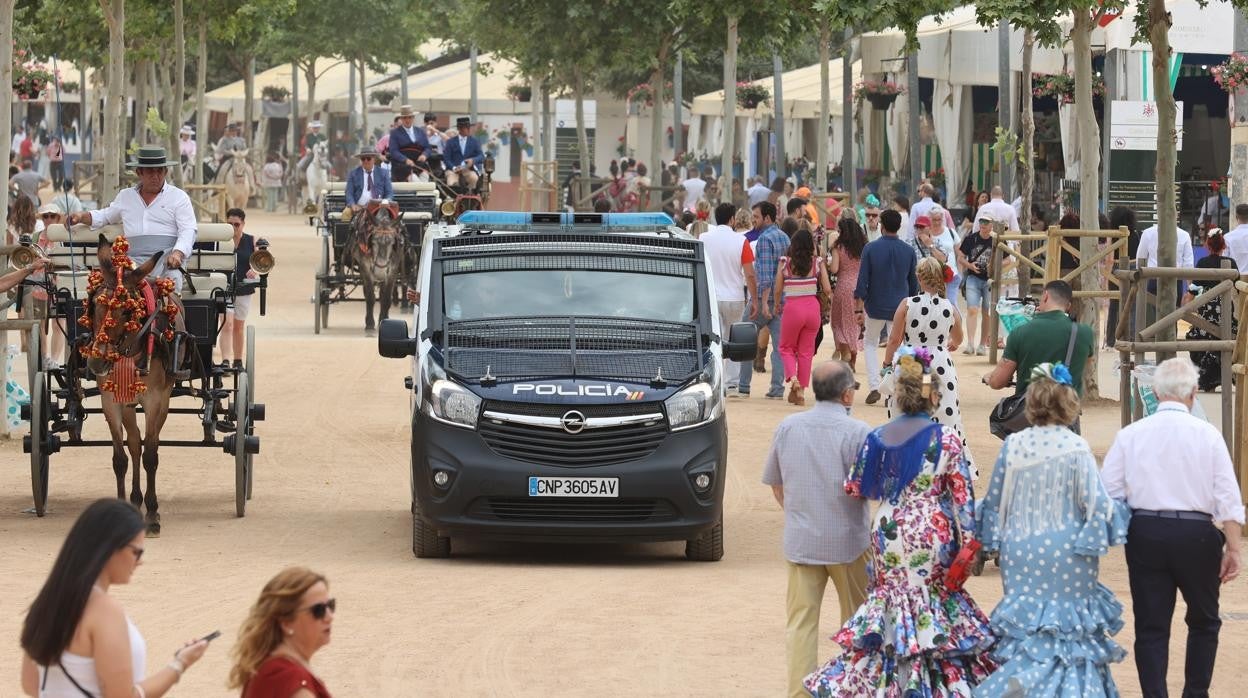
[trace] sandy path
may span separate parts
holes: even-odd
[[[587,694],[633,696],[774,696],[782,693],[784,568],[780,545],[782,516],[758,478],[774,425],[793,408],[760,398],[730,402],[731,454],[726,498],[727,556],[720,564],[687,564],[680,544],[621,546],[533,546],[457,543],[455,560],[417,560],[411,557],[404,363],[378,358],[374,342],[362,337],[362,305],[333,308],[327,333],[312,335],[312,269],[319,257],[318,243],[301,217],[254,214],[248,231],[269,237],[278,260],[267,317],[257,319],[258,400],[268,404],[247,518],[234,518],[232,457],[207,449],[162,450],[160,489],[164,535],[152,541],[134,583],[115,591],[148,639],[150,664],[158,667],[180,641],[219,628],[224,634],[173,694],[185,696],[224,696],[229,652],[246,609],[266,579],[286,564],[306,564],[327,574],[340,605],[333,642],[314,658],[317,669],[337,696],[567,696]],[[68,449],[52,458],[50,514],[42,520],[21,512],[30,506],[29,461],[16,441],[0,442],[0,538],[8,554],[0,572],[4,598],[0,608],[0,695],[18,695],[19,625],[75,515],[93,498],[111,496],[114,486],[106,449]],[[1224,594],[1225,622],[1214,695],[1229,696],[1248,663],[1242,650],[1248,641],[1248,585],[1241,579]],[[996,396],[977,384],[987,360],[959,356],[964,413],[983,477],[988,477],[998,444],[983,426]],[[1105,560],[1101,577],[1127,605],[1127,625],[1117,639],[1129,649],[1132,639],[1125,564],[1119,548]],[[1085,431],[1099,454],[1108,447],[1117,423],[1117,404],[1109,403],[1084,416]],[[993,568],[968,584],[980,604],[991,610],[1001,595],[999,575]],[[1140,695],[1130,657],[1113,670],[1124,696]],[[1182,646],[1172,646],[1171,690],[1180,691]],[[877,425],[885,419],[883,408],[861,406],[855,414]],[[824,635],[832,633],[836,603],[832,595],[824,609]],[[105,433],[98,416],[87,424],[88,434]],[[824,639],[821,655],[833,650]]]

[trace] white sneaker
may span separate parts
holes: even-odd
[[[973,345],[968,345],[963,349],[962,353],[965,355],[975,355],[975,349]]]
[[[980,345],[977,349],[975,353],[979,356],[984,356],[988,354],[988,350],[986,345]]]

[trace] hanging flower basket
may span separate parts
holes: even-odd
[[[752,110],[763,104],[769,103],[771,95],[770,91],[766,87],[748,82],[738,82],[736,88],[736,94],[738,105],[742,108],[748,110]]]
[[[1211,68],[1211,72],[1216,83],[1228,94],[1233,94],[1248,83],[1248,56],[1242,53],[1234,53],[1223,63]]]
[[[531,86],[517,83],[510,83],[506,89],[506,93],[509,99],[516,102],[530,102],[532,97],[532,91]]]
[[[389,89],[376,89],[371,92],[370,98],[374,103],[383,106],[390,105],[398,94],[397,90]]]
[[[1060,104],[1073,104],[1075,100],[1075,78],[1070,72],[1061,74],[1049,75],[1033,74],[1033,96],[1039,98],[1053,98]],[[1103,98],[1105,94],[1105,85],[1102,76],[1093,75],[1092,93],[1094,98]]]
[[[281,86],[267,85],[262,88],[261,93],[262,99],[271,102],[280,103],[285,101],[290,95],[290,89]]]
[[[652,108],[655,96],[653,87],[648,83],[642,83],[635,86],[629,90],[626,96],[627,103],[632,104],[637,104]],[[670,97],[673,87],[672,83],[669,81],[664,83],[664,94]]]
[[[30,100],[38,99],[45,89],[55,84],[57,76],[42,63],[30,62],[23,62],[13,65],[12,82],[12,91],[19,99]],[[14,51],[14,59],[19,61],[28,54],[25,50],[18,49]]]
[[[854,92],[856,99],[868,101],[875,110],[887,110],[896,99],[898,95],[905,92],[905,88],[897,83],[889,81],[876,81],[868,80],[856,84]]]
[[[79,88],[79,83],[76,81],[66,81],[61,83],[61,91],[68,93],[77,93]]]

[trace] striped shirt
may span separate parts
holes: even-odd
[[[785,298],[790,298],[815,295],[818,290],[818,273],[822,260],[817,257],[813,258],[814,270],[810,275],[799,277],[793,275],[791,260],[787,257],[782,257],[780,263],[783,267],[784,290]]]

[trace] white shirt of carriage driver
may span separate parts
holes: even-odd
[[[189,196],[182,190],[166,182],[149,205],[141,197],[139,185],[119,191],[113,203],[103,209],[90,211],[92,229],[98,228],[106,224],[122,224],[131,238],[147,235],[177,236],[177,242],[173,248],[180,250],[187,259],[191,256],[196,238],[198,224]]]
[[[414,142],[415,140],[414,136],[415,130],[414,132],[414,127],[410,126],[403,126],[404,129],[408,137],[409,141]]]

